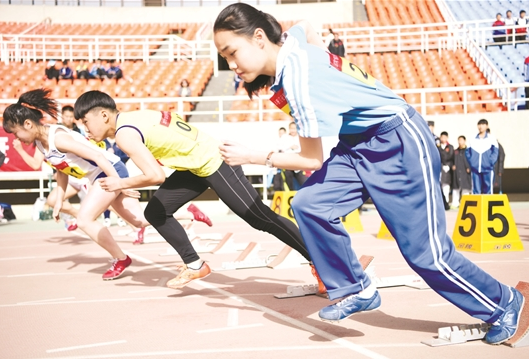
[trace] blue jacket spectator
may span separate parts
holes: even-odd
[[[120,67],[116,64],[115,60],[111,60],[110,63],[110,67],[107,69],[106,74],[108,78],[118,80],[123,77],[123,73]]]
[[[68,62],[69,61],[65,60],[61,63],[63,63],[63,67],[60,69],[59,76],[60,79],[73,79],[73,73],[72,69],[68,66]]]
[[[93,78],[99,79],[106,78],[106,71],[102,63],[102,59],[98,59],[92,66],[90,72],[90,77]]]
[[[492,194],[492,186],[494,178],[494,166],[498,158],[499,149],[497,140],[489,133],[487,133],[488,125],[488,121],[483,119],[478,122],[478,128],[479,132],[474,139],[471,140],[465,154],[470,166],[472,174],[473,190],[473,194]]]

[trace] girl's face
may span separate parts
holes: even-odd
[[[232,31],[219,31],[214,34],[214,41],[220,55],[227,60],[230,69],[242,78],[242,80],[249,83],[253,81],[260,75],[267,74],[265,68],[267,61],[267,52],[264,50],[265,46],[265,41],[268,41],[266,37],[261,29],[257,29],[254,36],[250,38],[246,36],[236,34]]]
[[[22,142],[27,145],[32,144],[37,138],[38,131],[36,127],[31,120],[26,120],[22,126],[17,124],[10,131]]]

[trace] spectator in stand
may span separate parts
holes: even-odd
[[[326,47],[328,48],[331,42],[334,38],[334,34],[332,29],[330,27],[328,30],[328,35],[326,35],[324,42]]]
[[[493,186],[495,191],[501,194],[502,192],[502,181],[504,169],[505,153],[503,146],[498,141],[498,158],[494,166],[494,186]],[[488,128],[486,133],[490,134],[490,128]]]
[[[73,72],[71,68],[70,69],[68,60],[64,60],[62,63],[63,66],[62,67],[60,70],[59,80],[60,79],[68,79],[73,80]]]
[[[77,67],[76,68],[76,75],[78,79],[89,79],[90,77],[90,73],[88,70],[88,66],[85,62],[85,60],[80,60],[80,61]]]
[[[470,165],[472,174],[473,192],[475,194],[493,194],[494,170],[494,166],[498,158],[498,144],[496,140],[491,134],[487,133],[488,126],[488,122],[485,118],[478,121],[478,134],[475,138],[471,140],[465,154]]]
[[[49,60],[45,71],[45,78],[50,80],[54,79],[57,81],[58,81],[60,73],[58,69],[54,66],[56,66],[56,61],[54,60]]]
[[[506,13],[506,17],[505,22],[504,20],[506,26],[514,26],[516,23],[516,19],[512,17],[512,12],[511,10],[507,10]],[[513,40],[513,38],[512,33],[513,35],[513,29],[508,29],[506,30],[507,38],[506,36],[506,41],[508,42]],[[508,36],[508,35],[510,35],[512,36]]]
[[[331,41],[328,47],[329,52],[333,54],[342,57],[346,56],[345,55],[345,48],[343,43],[341,39],[339,39],[339,34],[335,32],[333,34],[334,38]]]
[[[526,18],[526,14],[525,10],[521,10],[519,14],[520,17],[516,20],[516,25],[523,26],[525,27],[521,28],[518,28],[515,30],[516,34],[516,40],[517,42],[521,42],[526,40],[527,32],[527,27],[529,23],[528,19]]]
[[[187,79],[183,79],[180,84],[180,87],[178,93],[180,97],[188,97],[192,96],[192,89],[189,85],[189,83]]]
[[[61,124],[71,130],[76,132],[81,133],[81,131],[75,122],[74,112],[74,108],[71,106],[63,106],[61,110]]]
[[[502,49],[502,45],[506,40],[506,30],[504,29],[494,29],[493,32],[493,40],[495,43],[499,43],[499,48]],[[504,27],[506,23],[502,20],[502,16],[501,13],[497,13],[496,17],[496,21],[491,25],[494,27]]]
[[[102,59],[97,59],[97,60],[90,70],[90,77],[94,79],[103,79],[107,77],[107,73],[105,70],[105,66],[103,66],[103,61],[100,60]]]
[[[114,59],[111,59],[109,63],[109,67],[106,71],[106,76],[110,79],[116,79],[116,81],[124,77],[123,72],[120,67]]]
[[[440,136],[440,145],[439,150],[441,159],[441,163],[442,167],[440,179],[442,191],[446,203],[449,203],[449,199],[450,189],[452,182],[452,174],[451,170],[454,165],[454,150],[453,146],[449,144],[448,139],[448,132],[443,131]]]
[[[465,136],[459,136],[458,141],[459,147],[454,150],[454,164],[452,168],[453,172],[452,191],[452,203],[451,208],[455,209],[459,208],[460,200],[460,195],[470,194],[472,190],[472,182],[470,166],[465,156],[466,148],[466,140]]]
[[[525,59],[524,64],[524,70],[525,82],[529,85],[529,57],[528,55]],[[527,86],[526,86],[524,90],[525,90],[525,109],[528,110],[529,110],[529,86]]]

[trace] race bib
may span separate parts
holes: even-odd
[[[352,77],[366,85],[372,88],[376,88],[375,83],[376,79],[363,70],[346,59],[336,55],[329,53],[331,66],[344,73]]]

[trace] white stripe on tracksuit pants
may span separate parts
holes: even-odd
[[[407,111],[383,123],[375,129],[359,135],[341,135],[339,143],[321,169],[312,174],[295,197],[292,205],[301,233],[320,276],[327,287],[331,300],[359,292],[371,283],[352,250],[349,236],[339,219],[357,208],[370,197],[397,243],[408,264],[439,294],[472,316],[488,322],[494,322],[502,313],[510,298],[510,289],[496,280],[455,250],[454,244],[446,232],[445,212],[438,180],[440,169],[440,157],[426,122],[413,108],[409,107]]]

